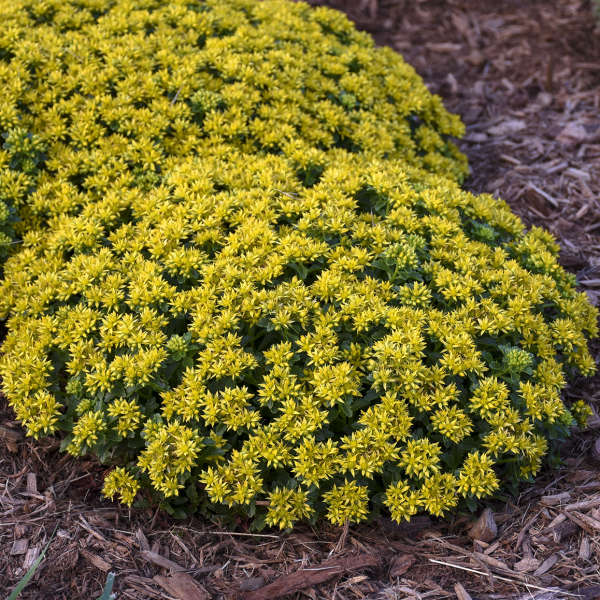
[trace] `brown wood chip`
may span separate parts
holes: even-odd
[[[544,496],[540,499],[541,503],[546,506],[554,506],[565,503],[571,499],[571,495],[568,491],[557,494]]]
[[[174,572],[184,571],[185,569],[177,563],[174,562],[155,552],[149,550],[145,550],[139,553],[145,560],[163,568],[170,570]]]
[[[112,567],[110,563],[109,563],[99,556],[84,549],[80,550],[81,555],[85,557],[90,563],[100,570],[106,572],[110,571]]]
[[[526,573],[534,571],[540,566],[540,560],[536,559],[532,557],[526,557],[514,564],[514,570],[521,573]]]
[[[26,572],[33,564],[37,559],[40,553],[40,547],[36,546],[28,549],[25,556],[22,567]]]
[[[472,539],[479,540],[486,542],[491,542],[497,535],[498,530],[492,510],[488,508],[485,508],[481,515],[469,530],[468,534]]]
[[[392,559],[390,571],[390,577],[400,577],[406,573],[415,562],[416,559],[414,555],[410,554],[399,554]]]
[[[177,572],[168,577],[165,577],[157,575],[152,579],[160,586],[171,596],[179,600],[209,600],[210,597],[207,591],[187,573]]]
[[[27,552],[29,545],[29,541],[26,537],[21,539],[14,540],[10,553],[12,555],[19,555],[24,554]]]
[[[18,442],[22,440],[24,436],[20,431],[14,430],[5,426],[0,425],[0,440],[4,441],[9,452],[14,453],[18,452]]]
[[[553,554],[545,560],[543,562],[534,573],[535,576],[540,576],[547,572],[558,562],[559,558],[558,554]]]
[[[348,571],[371,568],[379,566],[380,560],[378,556],[367,554],[361,554],[338,559],[326,561],[312,568],[301,569],[293,573],[280,577],[273,582],[255,591],[248,593],[244,596],[245,600],[269,600],[293,593],[324,582]]]
[[[30,472],[27,475],[26,491],[30,494],[38,494],[37,481],[37,477],[35,473]]]
[[[493,570],[508,571],[508,572],[512,571],[507,564],[499,560],[480,552],[473,552],[473,556],[488,566]]]
[[[454,588],[457,598],[457,600],[472,600],[471,596],[462,585],[462,584],[457,582],[454,586]]]

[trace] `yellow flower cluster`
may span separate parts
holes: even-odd
[[[6,139],[0,151],[0,201],[17,208],[21,218],[16,230],[21,234],[65,212],[76,213],[87,198],[114,194],[114,185],[143,191],[158,184],[162,174],[183,157],[203,154],[213,146],[224,142],[251,154],[258,151],[289,156],[305,181],[313,181],[333,158],[328,151],[338,148],[372,157],[398,159],[461,180],[467,173],[466,160],[447,137],[463,134],[459,119],[445,111],[439,98],[430,94],[414,70],[390,49],[375,49],[372,38],[358,31],[338,12],[283,0],[141,0],[17,0],[0,3],[0,134]]]
[[[389,50],[377,50],[337,12],[279,0],[183,1],[19,0],[0,4],[0,127],[36,132],[11,146],[24,173],[35,162],[35,181],[12,203],[20,210],[22,243],[5,264],[0,290],[0,311],[8,330],[0,362],[3,391],[31,436],[65,432],[67,450],[76,455],[89,453],[118,466],[106,476],[104,494],[130,504],[141,487],[153,490],[166,507],[179,506],[200,496],[204,508],[245,514],[281,528],[325,514],[332,523],[362,520],[385,505],[396,521],[422,511],[439,516],[466,500],[491,495],[505,482],[536,473],[547,450],[547,439],[561,436],[586,409],[577,403],[569,412],[559,396],[569,374],[595,370],[586,339],[597,334],[596,312],[557,262],[557,249],[550,235],[535,228],[528,232],[503,201],[460,191],[464,162],[445,136],[460,133],[460,126],[425,89],[413,71]]]
[[[130,456],[127,476],[149,484],[166,498],[175,496],[191,481],[201,481],[211,502],[250,509],[261,498],[267,501],[266,523],[287,527],[318,512],[319,501],[332,523],[364,519],[383,484],[383,502],[397,520],[423,510],[438,515],[455,506],[461,497],[490,495],[509,474],[503,463],[514,464],[521,476],[537,471],[546,448],[544,433],[564,422],[568,413],[559,396],[567,369],[594,370],[584,336],[596,334],[596,313],[558,266],[540,274],[527,269],[520,248],[539,233],[527,233],[503,202],[464,193],[454,183],[395,162],[367,159],[340,151],[335,166],[326,167],[318,183],[305,188],[289,158],[245,155],[227,146],[215,146],[211,155],[183,160],[165,175],[162,185],[143,196],[124,193],[117,204],[112,195],[87,204],[78,215],[57,217],[48,232],[25,235],[23,248],[8,261],[0,296],[9,331],[0,365],[5,393],[32,435],[48,433],[73,420],[69,451],[128,456],[128,439],[139,440],[139,456]],[[132,499],[133,483],[119,470],[106,481],[106,493]],[[481,220],[494,230],[498,243],[482,241],[472,223]],[[177,248],[194,257],[193,267],[172,268]],[[471,289],[466,298],[443,294],[457,282]],[[409,255],[409,263],[390,260],[390,247]],[[421,300],[412,302],[411,289]]]

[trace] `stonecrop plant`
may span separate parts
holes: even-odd
[[[80,214],[55,216],[46,232],[25,234],[22,249],[7,262],[0,301],[9,329],[0,366],[4,390],[20,420],[34,437],[65,431],[65,448],[74,455],[91,453],[118,466],[106,479],[104,493],[130,503],[140,486],[151,487],[166,499],[202,489],[201,503],[221,504],[280,527],[323,513],[333,522],[357,521],[385,506],[398,521],[423,510],[439,516],[465,498],[478,498],[498,491],[501,482],[537,473],[549,439],[566,433],[574,418],[559,397],[566,375],[576,370],[588,375],[594,367],[584,336],[596,334],[596,313],[556,261],[557,248],[550,235],[535,227],[529,233],[501,200],[464,193],[452,181],[391,161],[367,159],[340,151],[332,165],[325,167],[318,182],[308,188],[287,157],[246,155],[226,145],[213,147],[212,154],[180,161],[155,189],[142,193],[123,187],[84,207]]]
[[[193,511],[251,518],[254,526],[292,527],[298,521],[324,517],[336,524],[360,521],[383,512],[399,522],[423,511],[438,516],[536,475],[552,443],[588,417],[585,402],[565,406],[560,394],[570,376],[595,371],[586,341],[597,334],[597,313],[557,261],[558,247],[550,234],[536,227],[528,231],[503,201],[460,190],[467,163],[448,139],[462,128],[397,54],[377,49],[338,12],[280,0],[182,1],[80,0],[73,2],[19,0],[0,4],[0,127],[6,133],[0,161],[0,192],[14,222],[13,248],[0,281],[0,315],[8,328],[0,359],[3,392],[30,436],[61,435],[63,449],[74,455],[92,455],[108,466],[103,495],[125,502],[157,502],[177,517]]]
[[[308,182],[315,180],[327,162],[328,151],[340,148],[374,158],[397,159],[460,180],[467,172],[466,160],[448,138],[464,131],[459,118],[446,112],[439,98],[429,93],[415,71],[390,49],[375,49],[372,38],[357,31],[340,12],[285,0],[4,0],[0,2],[0,131],[18,143],[17,162],[26,176],[19,176],[0,154],[0,201],[7,197],[20,214],[19,233],[41,226],[56,213],[76,213],[85,202],[112,192],[116,180],[123,180],[129,188],[149,189],[157,185],[171,165],[190,155],[203,156],[214,144],[227,143],[247,153],[257,152],[290,156]],[[45,150],[42,172],[33,187],[28,173],[40,165],[40,149]],[[15,144],[7,141],[9,153]],[[36,136],[23,138],[26,131]]]

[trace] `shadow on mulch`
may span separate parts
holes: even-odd
[[[120,599],[179,598],[183,600],[214,598],[273,599],[286,594],[315,599],[487,598],[600,599],[600,463],[594,450],[600,419],[596,414],[587,431],[578,433],[562,448],[565,466],[540,478],[510,502],[491,504],[498,531],[488,542],[474,541],[467,535],[471,517],[458,515],[448,522],[419,517],[403,527],[386,520],[347,529],[322,525],[317,531],[303,526],[291,533],[249,534],[241,522],[235,531],[225,531],[198,518],[180,522],[153,511],[127,510],[101,499],[100,490],[104,469],[95,462],[76,461],[59,453],[56,440],[34,444],[24,439],[4,401],[0,400],[0,577],[0,591],[6,595],[35,560],[55,531],[44,562],[21,597],[26,599],[87,600],[99,597],[108,572],[116,572],[115,590]],[[465,185],[473,192],[500,195],[528,224],[544,225],[560,239],[562,263],[573,272],[594,303],[600,304],[600,35],[587,0],[332,0],[327,3],[343,9],[379,42],[398,49],[423,77],[432,91],[441,94],[447,107],[462,116],[468,130],[460,145],[469,158],[473,174]],[[586,399],[595,409],[600,398],[600,378],[575,380],[565,394]],[[600,357],[600,342],[593,342],[594,356]]]

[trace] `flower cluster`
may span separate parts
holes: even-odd
[[[370,36],[358,32],[341,13],[285,0],[144,0],[136,3],[120,0],[17,0],[0,4],[0,135],[0,200],[17,209],[20,217],[19,233],[44,225],[56,215],[76,212],[87,200],[115,193],[115,185],[142,192],[160,184],[161,176],[184,156],[205,154],[215,144],[227,143],[248,153],[262,152],[289,156],[306,182],[314,181],[322,170],[335,159],[330,150],[341,149],[371,157],[397,159],[461,180],[467,172],[466,160],[448,138],[464,131],[458,118],[445,112],[439,97],[430,94],[414,70],[390,49],[376,49]]]
[[[263,510],[266,523],[287,527],[297,520],[325,513],[333,523],[362,519],[380,503],[398,520],[423,510],[440,516],[461,499],[495,493],[503,480],[535,473],[547,448],[546,439],[573,421],[559,394],[569,371],[593,372],[585,337],[596,333],[596,313],[557,262],[541,273],[530,269],[541,234],[527,231],[501,200],[470,195],[449,180],[394,162],[341,153],[315,184],[306,188],[289,157],[253,156],[217,144],[210,155],[183,159],[165,175],[160,186],[140,196],[123,189],[118,201],[111,195],[87,204],[78,215],[57,217],[48,231],[25,234],[23,248],[7,262],[0,300],[9,331],[0,363],[4,392],[33,436],[66,429],[72,454],[92,453],[123,465],[108,478],[105,493],[131,500],[137,485],[150,485],[166,499],[177,497],[188,484],[199,481],[211,502],[253,514]],[[474,223],[482,221],[495,231],[494,241],[481,241]],[[572,410],[578,418],[586,412],[578,403]]]
[[[36,133],[10,137],[11,169],[37,170],[21,214],[22,242],[6,263],[0,286],[0,313],[8,328],[0,363],[3,392],[30,435],[64,434],[64,447],[74,455],[91,454],[116,467],[106,476],[104,494],[130,504],[143,487],[174,511],[188,500],[208,510],[244,515],[286,529],[299,520],[325,516],[332,522],[360,521],[385,508],[398,522],[421,511],[440,516],[460,503],[494,494],[504,484],[537,473],[551,440],[566,434],[574,419],[583,422],[588,412],[582,402],[567,408],[559,395],[569,375],[595,371],[586,341],[597,333],[597,313],[558,262],[553,238],[537,228],[528,231],[503,201],[462,191],[457,183],[465,164],[445,137],[461,129],[398,56],[376,49],[337,12],[277,0],[181,1],[80,0],[73,2],[19,0],[0,7],[0,96],[0,126]]]

